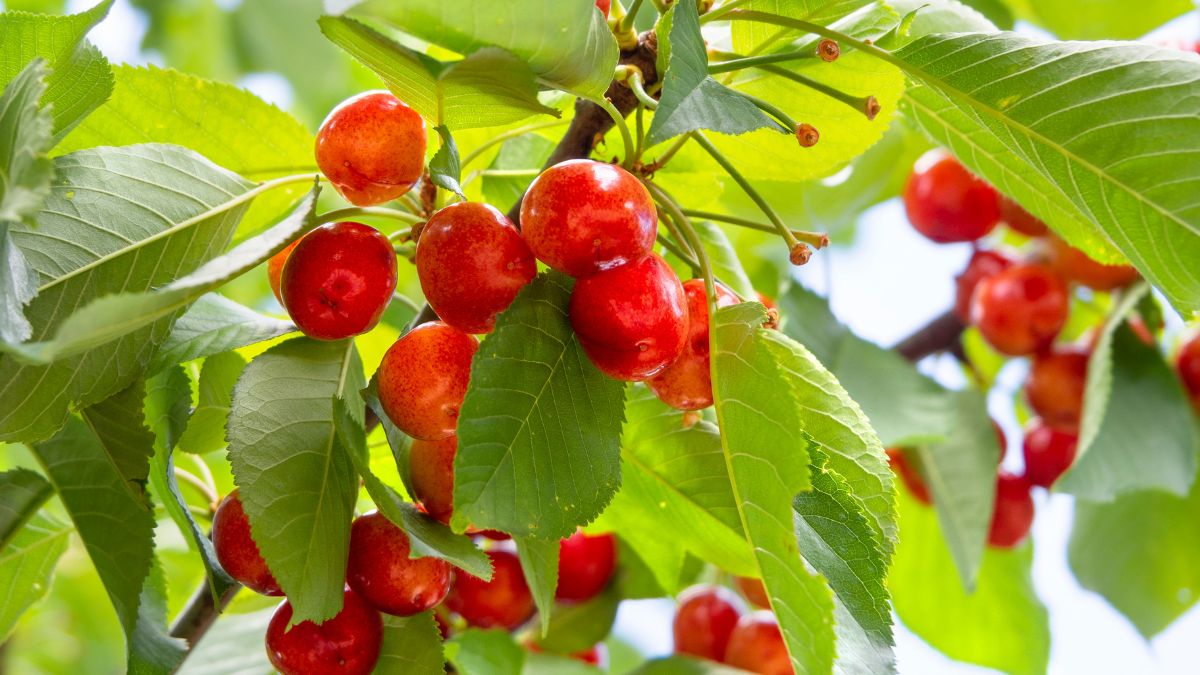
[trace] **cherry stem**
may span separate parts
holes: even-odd
[[[520,127],[492,136],[485,142],[475,148],[463,158],[460,166],[464,169],[470,164],[480,158],[488,149],[511,139],[539,130],[566,125],[570,121],[557,119],[550,121],[531,124]]]
[[[801,50],[745,57],[726,53],[722,56],[729,56],[731,59],[708,65],[708,71],[710,75],[725,73],[762,65],[798,60],[822,58],[818,50]]]
[[[650,165],[653,171],[661,168],[691,140],[691,135],[687,134],[680,138]]]
[[[879,111],[877,99],[873,96],[858,97],[794,72],[782,67],[773,65],[759,65],[760,69],[785,78],[816,91],[843,103],[873,120]]]
[[[324,213],[317,218],[317,224],[322,224],[360,217],[373,217],[390,219],[412,224],[426,221],[423,217],[404,211],[382,207],[348,207]]]
[[[761,110],[776,119],[787,130],[783,133],[791,134],[795,133],[798,127],[798,123],[786,113],[776,106],[760,98],[741,92],[737,92],[744,98],[748,100]]]
[[[701,269],[694,257],[678,245],[665,236],[660,235],[656,238],[658,242],[662,247],[681,260],[691,268],[694,274],[701,275]],[[660,213],[660,220],[667,223],[670,217],[667,213]]]
[[[693,132],[692,136],[734,180],[760,209],[772,224],[776,232],[784,239],[790,250],[795,249],[799,246],[800,242],[769,203],[713,144],[701,132]]]
[[[693,218],[716,221],[765,232],[773,233],[777,231],[775,227],[771,225],[731,215],[688,209],[683,209],[683,213]],[[818,249],[823,248],[829,244],[828,235],[824,233],[795,230],[791,230],[798,240],[808,244]]]
[[[724,15],[738,8],[739,6],[747,4],[753,0],[733,0],[716,9],[715,9],[700,17],[701,24],[714,21],[721,20]]]
[[[644,87],[643,77],[639,69],[631,69],[627,82],[640,103],[645,107],[654,110],[658,107],[658,101],[648,94]]]
[[[190,485],[203,495],[210,505],[216,505],[219,500],[215,490],[195,475],[179,467],[174,467],[174,474],[176,478]]]
[[[633,27],[635,18],[643,3],[643,0],[633,0],[633,2],[620,21],[615,32],[622,34],[630,31]]]
[[[712,271],[711,261],[701,239],[677,202],[662,188],[647,180],[645,184],[657,201],[666,211],[682,233],[684,238],[693,250],[705,283],[711,325],[712,317],[716,311],[716,303],[715,278]]]
[[[606,96],[593,96],[567,91],[572,94],[589,101],[603,109],[613,121],[620,132],[625,152],[622,164],[626,170],[631,170],[636,150],[634,142],[624,116]]]
[[[759,11],[735,9],[731,11],[724,13],[721,18],[728,21],[740,20],[770,24],[799,30],[818,35],[847,44],[898,67],[905,72],[913,72],[912,68],[889,52],[875,45],[849,36],[845,34],[811,22]]]

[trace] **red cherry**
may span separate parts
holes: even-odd
[[[442,601],[448,592],[451,579],[451,567],[446,561],[432,557],[410,558],[410,546],[407,534],[378,511],[354,519],[352,526],[346,579],[350,588],[379,611],[398,616],[410,616],[430,609]]]
[[[457,445],[457,437],[453,435],[448,438],[434,441],[414,440],[410,449],[410,475],[415,498],[430,516],[448,525],[453,512],[454,465]]]
[[[506,550],[494,549],[487,552],[493,566],[493,579],[487,582],[464,572],[458,572],[445,604],[448,608],[462,616],[469,625],[480,628],[500,628],[512,631],[525,623],[534,613],[535,605],[516,554]]]
[[[661,257],[651,254],[638,261],[580,279],[575,285],[569,307],[571,323],[585,351],[596,366],[610,377],[628,381],[644,380],[661,372],[682,353],[686,339],[687,317],[683,288],[676,274]]]
[[[764,609],[744,616],[739,620],[730,637],[725,656],[724,662],[728,665],[762,675],[793,675],[794,672],[781,631],[773,614]]]
[[[679,597],[679,604],[673,621],[674,649],[676,654],[684,654],[717,661],[724,660],[730,637],[744,610],[744,606],[730,590],[721,586],[699,585],[688,588]]]
[[[322,340],[338,340],[367,332],[377,324],[392,297],[397,281],[397,265],[394,251],[388,239],[375,229],[356,222],[339,222],[319,226],[296,243],[282,270],[281,287],[284,305],[293,321],[309,337]]]
[[[416,439],[427,440],[442,440],[454,435],[460,408],[467,389],[472,358],[479,345],[475,338],[440,321],[433,321],[420,325],[396,341],[387,351],[378,370],[378,394],[381,405],[389,418],[400,430]]]
[[[1014,264],[1012,260],[996,251],[976,249],[963,272],[956,279],[956,296],[954,310],[956,315],[965,323],[970,321],[970,304],[975,289],[982,280],[992,277],[1010,267]]]
[[[713,405],[709,347],[709,322],[706,291],[703,279],[693,279],[683,284],[688,314],[688,336],[682,354],[662,372],[647,381],[647,385],[664,403],[681,410],[698,410]],[[718,308],[739,303],[737,296],[723,285],[717,283],[716,288]]]
[[[601,11],[606,18],[610,17],[611,0],[596,0],[595,3],[596,7]]]
[[[518,292],[536,276],[536,262],[524,239],[504,214],[486,203],[460,202],[441,209],[422,228],[416,251],[416,266],[422,289],[430,305],[446,323],[468,333],[491,333],[497,315],[510,305]]]
[[[1023,447],[1026,479],[1033,485],[1050,488],[1072,464],[1076,455],[1078,437],[1076,433],[1055,428],[1046,424],[1041,419],[1035,419],[1030,422],[1025,431]]]
[[[1195,408],[1200,412],[1200,333],[1183,344],[1178,353],[1176,360],[1176,368],[1183,384],[1190,397]]]
[[[338,191],[350,202],[359,206],[376,204],[397,198],[407,192],[420,178],[424,169],[424,157],[426,149],[426,130],[424,121],[418,113],[387,91],[370,91],[348,98],[331,111],[317,134],[315,155],[318,166]]]
[[[441,612],[435,610],[433,615],[437,629],[442,640],[444,640],[450,636],[452,629],[447,619],[443,616]]]
[[[910,494],[922,503],[928,505],[932,504],[932,498],[930,492],[921,475],[908,461],[902,449],[889,447],[886,451],[890,466],[894,472],[900,476]]]
[[[905,187],[904,200],[908,217],[915,229],[934,242],[943,243],[975,241],[989,233],[999,221],[1000,215],[998,196],[992,187],[972,174],[952,156],[938,152],[919,160]]]
[[[583,277],[641,259],[653,249],[657,230],[657,215],[649,192],[633,175],[614,165],[580,159],[562,162],[544,170],[533,182],[522,200],[521,217],[522,233],[536,257],[550,267],[575,277]]]
[[[272,665],[283,675],[366,675],[372,672],[380,654],[383,628],[380,614],[350,589],[345,589],[343,608],[338,614],[318,625],[306,620],[288,628],[293,615],[293,606],[287,601],[282,603],[271,618],[266,635],[267,652]]]
[[[268,567],[251,535],[251,528],[237,490],[233,490],[221,501],[214,515],[211,536],[218,561],[230,576],[254,592],[270,596],[282,596],[283,592]]]
[[[283,299],[281,289],[281,281],[283,268],[289,255],[295,248],[299,241],[297,240],[268,260],[267,267],[268,280],[274,295],[279,303],[283,306]]]
[[[1025,395],[1032,409],[1050,425],[1069,430],[1077,428],[1082,414],[1089,356],[1089,351],[1073,348],[1060,348],[1038,354],[1033,360],[1025,388]]]
[[[616,541],[612,534],[588,535],[578,530],[576,533],[560,541],[559,548],[558,581],[555,595],[557,599],[568,601],[585,601],[595,596],[605,589],[615,569],[617,552]]]
[[[1109,291],[1127,286],[1141,277],[1134,267],[1127,265],[1107,265],[1094,261],[1083,252],[1071,246],[1058,237],[1049,237],[1045,249],[1049,265],[1066,280],[1083,285],[1098,291]]]
[[[762,580],[754,578],[734,576],[734,584],[749,603],[758,608],[763,609],[770,609],[770,603],[769,598]]]
[[[1023,477],[1002,471],[998,474],[994,510],[988,536],[989,545],[1001,548],[1013,548],[1023,541],[1030,530],[1034,517],[1034,505],[1030,491],[1030,483]]]
[[[1044,349],[1050,345],[1065,323],[1069,312],[1069,297],[1067,287],[1055,273],[1045,266],[1020,263],[980,282],[976,288],[971,305],[971,319],[986,340],[1000,352],[1012,356],[1027,355]]]
[[[1047,234],[1049,230],[1046,224],[1028,212],[1015,201],[1003,195],[999,195],[999,202],[1001,219],[1007,224],[1010,229],[1030,237],[1038,237]]]

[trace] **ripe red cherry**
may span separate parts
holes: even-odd
[[[472,358],[479,345],[475,338],[440,321],[434,321],[420,325],[396,341],[386,352],[377,374],[379,400],[389,419],[404,433],[421,440],[442,440],[454,435],[460,408],[467,389]]]
[[[1033,360],[1028,378],[1025,384],[1025,395],[1032,409],[1050,425],[1069,430],[1078,427],[1082,413],[1089,356],[1089,351],[1073,348],[1059,348],[1038,354]]]
[[[956,296],[954,310],[956,315],[964,322],[970,322],[970,304],[975,289],[982,280],[992,277],[1010,267],[1014,264],[1011,259],[995,251],[976,249],[963,272],[956,279]]]
[[[370,91],[351,97],[337,106],[323,122],[317,135],[315,153],[318,166],[338,191],[353,204],[363,206],[381,203],[402,196],[419,180],[423,172],[426,143],[425,123],[419,114],[387,91]]]
[[[283,592],[268,567],[251,535],[251,528],[237,490],[233,490],[221,501],[214,515],[211,534],[216,556],[220,564],[230,576],[254,592],[270,596],[282,596]]]
[[[1047,234],[1049,230],[1046,224],[1028,212],[1015,201],[1000,194],[999,201],[1001,219],[1007,224],[1010,229],[1030,237],[1038,237]]]
[[[657,215],[649,192],[633,175],[614,165],[581,159],[562,162],[543,171],[533,182],[522,200],[521,211],[522,233],[537,259],[554,269],[576,277],[583,277],[641,259],[651,251],[656,238]]]
[[[915,229],[934,242],[943,243],[975,241],[989,233],[999,221],[1000,215],[998,195],[992,187],[972,174],[952,156],[943,152],[922,157],[918,162],[905,187],[904,201],[908,217]]]
[[[920,502],[927,505],[933,504],[930,492],[921,475],[907,459],[902,449],[889,447],[886,451],[890,466],[895,473],[900,476],[910,494]]]
[[[374,228],[356,222],[338,222],[320,226],[299,240],[284,264],[281,281],[283,303],[291,318],[307,336],[322,340],[338,340],[367,332],[377,324],[392,297],[397,281],[397,265],[395,253],[389,240]]]
[[[287,259],[300,241],[297,240],[268,260],[267,266],[268,280],[274,294],[278,302],[283,306],[283,299],[281,289],[281,285],[282,271]]]
[[[451,436],[448,438],[434,441],[414,440],[410,449],[410,476],[414,493],[413,497],[422,505],[427,513],[444,524],[449,524],[453,511],[454,464],[457,445],[457,436]]]
[[[728,665],[762,675],[793,675],[794,672],[783,637],[773,614],[764,609],[742,617],[734,628],[727,647],[724,662]]]
[[[1137,280],[1140,276],[1137,270],[1129,265],[1106,265],[1095,261],[1082,252],[1056,237],[1048,238],[1046,250],[1049,265],[1065,279],[1099,291],[1109,291],[1127,286]]]
[[[681,410],[698,410],[713,405],[709,347],[709,320],[705,285],[703,279],[693,279],[683,284],[688,314],[688,336],[681,355],[662,372],[647,381],[647,385],[664,403]],[[716,284],[717,303],[720,308],[739,303],[737,296],[722,284]]]
[[[575,285],[569,308],[571,323],[585,351],[596,366],[610,377],[628,381],[644,380],[661,372],[683,352],[687,331],[687,315],[683,288],[676,274],[661,257],[651,253],[640,260],[581,279]]]
[[[267,652],[272,665],[283,675],[366,675],[372,672],[380,654],[383,628],[380,614],[350,589],[344,591],[344,606],[338,614],[318,625],[306,620],[288,629],[293,615],[293,608],[290,602],[284,601],[275,612],[268,626],[266,637]]]
[[[1009,268],[979,283],[972,298],[971,319],[986,340],[1001,353],[1013,356],[1032,354],[1049,346],[1065,324],[1069,310],[1069,298],[1067,286],[1052,270],[1042,265],[1021,264]]]
[[[1176,367],[1182,382],[1196,409],[1200,412],[1200,335],[1196,335],[1182,345],[1176,359]]]
[[[731,635],[743,613],[744,607],[737,597],[728,589],[720,586],[700,585],[688,588],[679,597],[679,604],[673,621],[674,653],[694,656],[720,662],[725,658],[726,650]]]
[[[524,239],[508,219],[494,207],[483,203],[461,202],[440,209],[422,228],[416,251],[416,266],[422,289],[429,303],[443,321],[467,333],[487,333],[492,330],[496,316],[510,305],[522,287],[536,276],[536,262]]]
[[[1023,450],[1025,466],[1025,478],[1033,485],[1050,488],[1072,464],[1076,455],[1078,437],[1076,433],[1059,429],[1048,425],[1038,418],[1030,422],[1025,431]]]
[[[451,567],[446,561],[432,557],[410,558],[410,544],[407,534],[378,511],[356,518],[352,524],[346,580],[350,588],[379,611],[398,616],[410,616],[434,607],[443,600],[448,592],[451,580]]]
[[[604,590],[615,570],[617,551],[615,539],[612,534],[588,535],[578,530],[576,533],[560,541],[559,550],[558,580],[555,595],[557,599],[568,601],[585,601],[595,596]]]
[[[1023,477],[1002,471],[998,474],[994,510],[988,536],[989,545],[1002,548],[1013,548],[1023,541],[1030,530],[1034,517],[1034,505],[1030,491],[1030,483]]]
[[[756,578],[735,576],[734,583],[737,588],[750,604],[761,609],[770,609],[770,603],[769,598],[762,580]]]
[[[487,552],[493,566],[493,576],[491,581],[485,581],[464,572],[458,572],[445,604],[448,608],[457,613],[471,626],[481,628],[498,628],[513,630],[525,623],[534,613],[535,605],[516,554],[507,550],[493,549]]]

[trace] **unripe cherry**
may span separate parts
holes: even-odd
[[[1028,212],[1015,201],[1003,195],[999,195],[999,201],[1001,218],[1010,229],[1030,237],[1038,237],[1047,234],[1049,230],[1046,224]]]
[[[350,202],[359,206],[377,204],[394,199],[406,193],[420,178],[423,172],[426,143],[425,123],[419,114],[387,91],[369,91],[345,100],[330,112],[317,134],[315,155],[318,166],[338,191]]]
[[[1021,264],[1009,268],[980,282],[977,286],[971,302],[971,319],[983,336],[997,351],[1012,356],[1028,355],[1046,348],[1051,344],[1066,322],[1069,310],[1069,292],[1062,280],[1050,269],[1042,265]]]
[[[904,202],[909,220],[916,230],[934,242],[943,243],[975,241],[989,233],[999,221],[1000,215],[998,195],[992,187],[971,173],[953,157],[940,151],[921,158],[909,178],[904,191]]]
[[[1060,348],[1041,353],[1034,357],[1025,386],[1025,394],[1030,406],[1049,425],[1068,430],[1077,428],[1081,420],[1086,386],[1087,372],[1090,353],[1086,350],[1075,348]]]
[[[956,294],[954,310],[959,319],[965,322],[970,322],[970,306],[973,295],[975,289],[982,280],[992,277],[1010,267],[1014,264],[1012,260],[998,252],[989,250],[978,249],[973,252],[966,268],[955,280],[956,284]]]
[[[674,650],[676,654],[683,654],[720,662],[724,659],[729,639],[744,610],[744,606],[730,590],[722,586],[698,585],[687,589],[678,597],[679,603],[673,622]]]
[[[378,511],[356,518],[352,524],[346,580],[350,588],[379,611],[397,616],[410,616],[432,608],[442,601],[448,592],[451,580],[451,566],[444,560],[433,557],[410,558],[410,545],[408,535]]]
[[[742,617],[731,634],[726,651],[724,662],[728,665],[762,675],[793,675],[794,671],[787,650],[785,642],[775,617],[771,612],[761,610]]]
[[[507,550],[493,549],[487,552],[493,567],[493,578],[488,582],[462,571],[456,573],[455,580],[445,604],[448,608],[457,613],[471,626],[479,628],[499,628],[512,631],[522,625],[534,614],[535,605],[517,555]]]
[[[472,358],[479,345],[474,337],[439,321],[433,321],[418,326],[395,342],[385,354],[377,373],[379,401],[387,416],[400,430],[417,440],[442,440],[454,435],[460,409],[467,390]]]
[[[1022,542],[1028,534],[1034,519],[1034,505],[1030,491],[1030,483],[1023,477],[1001,471],[997,478],[994,509],[988,535],[988,545],[1001,548],[1013,548]]]
[[[1076,456],[1078,436],[1075,432],[1064,430],[1047,425],[1042,420],[1035,418],[1026,427],[1023,444],[1023,449],[1026,479],[1033,485],[1049,488],[1070,468]]]
[[[688,335],[682,354],[661,373],[648,380],[647,385],[664,403],[681,410],[698,410],[713,405],[713,397],[710,364],[708,307],[704,279],[693,279],[683,284],[688,314]],[[719,283],[715,285],[718,308],[739,303],[737,295]]]
[[[1140,278],[1138,271],[1130,265],[1105,265],[1094,260],[1078,249],[1074,248],[1058,237],[1050,237],[1045,248],[1048,258],[1048,264],[1065,279],[1099,291],[1109,291],[1127,286]]]
[[[281,604],[270,620],[266,635],[267,652],[272,665],[283,675],[366,675],[372,672],[380,654],[383,629],[381,615],[350,589],[345,589],[342,611],[319,625],[307,620],[289,628],[293,614],[292,604],[287,601]]]
[[[256,543],[252,537],[250,524],[241,502],[238,490],[234,490],[221,501],[214,515],[211,536],[217,560],[231,577],[254,592],[270,596],[283,596],[281,587],[267,566]]]
[[[588,535],[580,530],[568,537],[561,540],[559,546],[558,579],[555,594],[556,599],[567,601],[585,601],[595,596],[605,589],[615,570],[617,551],[615,537],[611,534]]]
[[[457,436],[453,435],[444,439],[431,441],[415,439],[411,445],[409,459],[411,480],[415,498],[430,516],[444,524],[449,524],[453,511],[454,463],[457,446]]]

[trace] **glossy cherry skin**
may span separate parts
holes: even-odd
[[[1025,478],[1032,485],[1050,488],[1072,464],[1076,456],[1078,437],[1074,431],[1067,431],[1050,426],[1035,418],[1026,427],[1023,444],[1023,451],[1025,467]]]
[[[254,592],[270,596],[283,596],[283,591],[267,566],[251,534],[251,528],[237,490],[233,490],[221,501],[214,515],[212,526],[212,539],[217,560],[230,576]]]
[[[963,272],[955,278],[956,288],[956,294],[954,310],[956,315],[965,323],[970,321],[970,307],[973,294],[975,289],[982,280],[992,277],[1010,267],[1014,264],[1011,259],[995,251],[976,249]]]
[[[1045,235],[1049,232],[1046,224],[1028,212],[1015,201],[1005,196],[999,195],[1000,217],[1010,229],[1030,237],[1037,237]]]
[[[418,113],[387,91],[370,91],[351,97],[334,108],[321,126],[317,134],[315,153],[318,166],[342,196],[355,205],[366,206],[392,200],[406,193],[420,178],[424,168],[426,145],[426,129],[424,121]]]
[[[473,337],[438,320],[420,325],[396,341],[385,354],[377,373],[379,400],[387,416],[400,430],[418,440],[442,440],[454,435],[460,408],[466,392],[470,373],[471,360],[478,347],[478,341]]]
[[[674,650],[676,654],[684,654],[720,662],[725,658],[726,649],[733,631],[744,611],[744,606],[730,590],[722,586],[699,585],[688,588],[679,597],[679,603],[673,622]]]
[[[1176,358],[1176,369],[1187,392],[1195,408],[1200,412],[1200,333],[1183,344],[1180,349]]]
[[[1050,237],[1045,249],[1048,259],[1048,264],[1065,279],[1099,291],[1109,291],[1127,286],[1137,280],[1140,276],[1137,270],[1129,265],[1107,265],[1099,263],[1057,237]]]
[[[410,558],[410,546],[407,534],[378,511],[355,518],[352,526],[346,580],[351,589],[379,611],[396,616],[410,616],[432,608],[441,602],[449,591],[452,569],[446,561],[432,557]]]
[[[543,171],[533,182],[522,200],[521,211],[522,234],[536,257],[550,267],[575,277],[584,277],[642,259],[651,251],[656,238],[657,214],[648,191],[634,176],[617,166],[578,158],[559,163]]]
[[[293,615],[292,604],[287,601],[281,604],[272,617],[266,633],[267,653],[272,664],[282,675],[366,675],[372,672],[379,657],[383,630],[381,615],[350,589],[344,591],[344,606],[338,614],[320,624],[305,621],[287,629]]]
[[[724,662],[728,665],[762,675],[790,675],[794,673],[783,637],[773,614],[764,609],[742,617],[732,632],[726,651]]]
[[[457,444],[457,435],[436,441],[414,440],[410,449],[410,476],[415,498],[430,516],[444,524],[449,524],[453,511],[454,466]]]
[[[1068,430],[1078,428],[1082,413],[1089,356],[1089,351],[1072,348],[1058,348],[1041,353],[1034,357],[1025,386],[1025,396],[1031,407],[1049,425]]]
[[[1009,268],[979,283],[972,298],[971,319],[983,336],[997,351],[1012,356],[1028,355],[1046,348],[1051,344],[1066,322],[1069,310],[1069,291],[1063,281],[1050,269],[1042,265],[1020,264]]]
[[[593,363],[608,376],[624,381],[641,381],[659,374],[678,358],[683,351],[686,340],[688,323],[684,290],[676,274],[661,257],[651,254],[637,261],[578,280],[573,291],[569,308],[571,324],[585,351]]]
[[[1030,483],[1023,477],[1002,471],[998,474],[994,510],[988,535],[988,545],[1001,548],[1013,548],[1022,542],[1029,533],[1034,517],[1034,505],[1030,491]]]
[[[608,533],[596,535],[589,535],[577,530],[576,533],[560,541],[559,548],[558,580],[555,595],[557,599],[567,601],[585,601],[599,594],[607,585],[616,567],[617,548],[614,536]]]
[[[267,267],[268,281],[277,300],[283,306],[283,298],[281,290],[282,271],[286,261],[300,240],[297,240],[268,260]]]
[[[930,492],[921,475],[907,459],[903,450],[898,448],[887,448],[886,453],[892,470],[901,478],[910,494],[920,502],[927,505],[933,504]]]
[[[377,324],[391,299],[397,283],[397,261],[392,245],[384,235],[367,225],[353,222],[337,222],[318,227],[299,240],[284,264],[281,280],[283,303],[293,321],[309,337],[322,340],[337,340],[365,333]]]
[[[770,600],[762,580],[756,578],[735,576],[734,583],[737,588],[750,604],[759,609],[770,609]]]
[[[428,302],[444,322],[467,333],[489,333],[493,328],[496,316],[510,305],[517,294],[536,274],[536,263],[532,253],[519,232],[502,213],[490,205],[471,202],[461,202],[445,207],[434,214],[422,229],[416,250],[416,266],[422,289]]]
[[[713,402],[710,362],[709,337],[709,319],[705,287],[703,279],[693,279],[683,283],[688,315],[688,335],[681,355],[662,372],[646,381],[647,386],[665,403],[680,410],[698,410],[711,406]],[[717,307],[730,306],[739,302],[737,296],[722,284],[716,284]]]
[[[972,174],[951,155],[940,153],[920,159],[908,180],[903,196],[908,218],[916,230],[934,242],[943,243],[975,241],[989,233],[1001,219],[998,195],[992,187]]]
[[[456,573],[455,580],[445,604],[448,608],[457,613],[471,626],[479,628],[498,628],[512,631],[522,625],[534,614],[535,605],[516,554],[506,550],[494,549],[487,552],[493,566],[493,576],[491,581],[485,581],[461,571]]]

